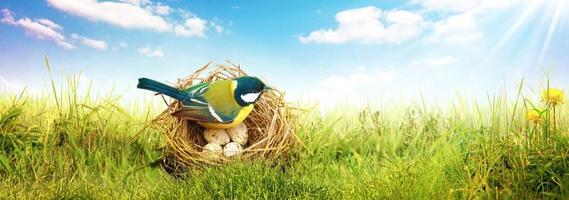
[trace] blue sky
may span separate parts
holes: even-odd
[[[112,87],[132,97],[149,94],[135,89],[136,79],[142,76],[172,82],[191,73],[206,62],[223,63],[227,59],[240,64],[251,74],[262,77],[288,94],[291,99],[313,99],[329,105],[348,99],[352,101],[385,101],[390,99],[415,98],[420,94],[429,99],[443,99],[455,97],[457,91],[465,95],[485,99],[487,92],[498,92],[504,88],[514,91],[519,80],[525,76],[536,89],[544,78],[543,68],[550,68],[552,83],[558,87],[567,88],[569,68],[569,2],[561,0],[534,1],[526,0],[475,0],[464,2],[449,0],[365,1],[234,1],[128,0],[120,1],[80,0],[12,1],[0,0],[1,17],[0,30],[0,87],[9,91],[17,91],[26,86],[33,91],[44,90],[49,79],[43,57],[48,56],[57,79],[81,72],[83,81],[94,83],[99,90],[108,90]]]

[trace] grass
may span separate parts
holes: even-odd
[[[525,120],[524,112],[531,107],[523,94],[511,102],[504,96],[490,97],[486,104],[458,100],[443,109],[421,103],[386,107],[369,106],[365,107],[342,106],[323,115],[316,111],[305,113],[298,134],[306,145],[294,153],[288,163],[281,159],[274,162],[239,162],[226,166],[190,171],[180,176],[172,176],[153,163],[162,157],[163,141],[159,132],[142,127],[159,112],[148,103],[131,104],[126,108],[120,105],[118,96],[92,97],[88,89],[77,88],[77,80],[69,77],[66,89],[56,90],[56,83],[46,95],[0,94],[0,148],[4,151],[0,155],[0,199],[258,199],[437,199],[446,198],[469,199],[473,198],[504,199],[569,199],[569,193],[569,110],[567,105],[557,108],[557,129],[553,130],[547,122],[536,127]],[[535,101],[532,105],[539,106],[539,102]]]

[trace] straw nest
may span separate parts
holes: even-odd
[[[178,101],[167,102],[168,108],[152,121],[152,124],[163,132],[167,143],[166,148],[166,157],[163,164],[168,168],[176,170],[192,167],[201,167],[207,165],[220,165],[231,161],[235,159],[248,160],[260,159],[271,160],[287,154],[301,142],[296,135],[298,113],[297,109],[285,102],[283,92],[276,90],[270,90],[265,92],[255,104],[254,109],[243,123],[247,126],[248,140],[239,156],[231,157],[213,156],[203,149],[207,142],[204,137],[205,129],[193,121],[177,118],[171,115],[181,107]],[[248,75],[236,64],[211,66],[207,64],[189,76],[183,79],[179,79],[176,85],[179,88],[187,88],[195,84],[233,78]]]

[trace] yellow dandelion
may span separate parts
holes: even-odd
[[[559,89],[554,88],[550,88],[550,89],[544,91],[542,95],[542,101],[551,106],[555,106],[563,104],[565,101],[565,97],[563,91]]]
[[[543,119],[542,118],[539,111],[535,109],[531,109],[533,110],[529,110],[526,114],[526,119],[531,122],[535,124],[541,123]]]

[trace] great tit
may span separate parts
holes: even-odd
[[[173,113],[174,116],[195,121],[205,128],[220,129],[226,129],[234,127],[241,123],[250,113],[254,109],[254,104],[265,91],[271,88],[258,78],[249,76],[235,78],[206,83],[200,83],[183,90],[146,78],[139,78],[137,88],[149,90],[169,96],[181,102],[181,109]]]

